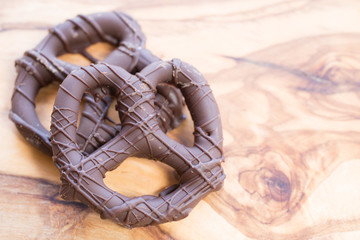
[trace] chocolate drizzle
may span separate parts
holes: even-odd
[[[216,102],[209,86],[201,74],[192,66],[178,60],[167,62],[155,62],[144,68],[140,73],[133,75],[121,68],[103,63],[89,66],[75,71],[64,80],[57,95],[52,116],[52,122],[51,129],[54,160],[61,173],[62,186],[60,195],[65,199],[70,200],[77,199],[90,206],[100,213],[102,217],[109,218],[120,224],[130,228],[157,224],[184,218],[199,201],[209,193],[220,188],[225,177],[221,164],[223,160],[222,145],[222,133],[220,117]],[[143,196],[130,198],[113,191],[106,186],[103,181],[106,172],[115,169],[129,156],[139,156],[160,161],[174,168],[180,176],[180,184],[167,188],[157,196]],[[82,151],[77,141],[77,119],[82,95],[87,91],[94,95],[104,88],[117,98],[119,115],[122,124],[118,134],[87,156]],[[156,88],[158,84],[164,82],[175,85],[181,90],[194,122],[194,146],[187,147],[167,137],[162,130],[157,119],[155,99]]]
[[[32,50],[25,52],[24,56],[15,63],[18,73],[12,98],[12,106],[9,116],[25,139],[39,149],[48,154],[52,155],[48,131],[42,126],[35,112],[35,98],[40,89],[55,80],[61,82],[70,72],[79,68],[79,66],[62,61],[56,57],[68,53],[79,53],[95,64],[100,61],[89,54],[85,49],[96,42],[105,41],[118,47],[103,61],[112,64],[122,67],[128,71],[138,71],[152,62],[161,60],[144,49],[145,37],[136,21],[126,14],[119,12],[109,12],[88,15],[80,15],[50,29],[48,35]],[[86,135],[79,137],[97,136],[98,141],[89,140],[93,143],[92,150],[116,134],[117,127],[107,126],[104,121],[107,117],[106,110],[110,101],[98,103],[86,97],[85,109],[98,109],[93,117],[83,114],[92,121],[83,120],[87,123],[79,129],[86,129]],[[165,120],[170,123],[162,125],[165,131],[177,125],[182,119],[181,109],[182,105],[181,96],[175,88],[166,87],[176,98],[168,99],[163,96],[157,97],[160,106],[164,106],[159,110],[161,116],[168,116]],[[174,113],[170,117],[167,112]]]

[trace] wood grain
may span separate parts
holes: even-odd
[[[360,32],[357,24],[360,20],[360,2],[353,0],[327,0],[309,1],[305,0],[207,1],[122,1],[108,0],[98,3],[90,0],[70,1],[37,1],[14,0],[1,2],[0,17],[0,70],[2,78],[0,85],[0,119],[2,127],[0,137],[5,140],[0,143],[0,239],[234,239],[356,239],[360,237],[360,194],[359,187],[360,155],[359,145],[360,133],[360,100],[358,80],[360,76]],[[80,13],[84,14],[115,9],[127,12],[139,21],[148,38],[147,47],[163,59],[179,58],[196,66],[208,79],[218,102],[223,120],[226,181],[223,189],[206,197],[186,219],[153,227],[128,230],[118,226],[110,221],[104,220],[80,203],[62,201],[58,196],[59,174],[51,159],[28,145],[7,118],[15,76],[14,61],[26,50],[33,48],[46,34],[46,29]],[[172,169],[145,159],[130,158],[114,171],[107,174],[106,184],[126,195],[155,194],[177,181]],[[42,90],[37,100],[37,110],[43,123],[48,127],[57,85],[52,85]],[[192,121],[188,118],[179,128],[170,133],[173,138],[191,146]],[[101,56],[110,50],[107,45],[94,46],[93,51]],[[83,64],[87,63],[75,56],[64,56],[65,60]]]
[[[229,135],[225,150],[227,154],[227,162],[225,166],[229,177],[222,192],[215,196],[225,204],[213,204],[219,213],[229,212],[223,215],[246,235],[256,238],[263,236],[279,239],[299,238],[304,239],[323,234],[341,231],[358,230],[359,210],[343,206],[355,202],[358,193],[349,182],[359,180],[356,176],[360,151],[357,147],[359,143],[358,121],[359,101],[356,64],[360,61],[359,34],[346,34],[301,39],[269,48],[242,58],[232,58],[238,62],[235,67],[226,71],[220,80],[224,84],[229,81],[228,74],[239,79],[244,79],[240,86],[234,87],[221,98],[220,107],[223,111],[225,130]],[[308,44],[312,41],[318,44]],[[291,54],[286,54],[291,49]]]

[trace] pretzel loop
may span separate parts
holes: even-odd
[[[209,86],[201,74],[189,64],[176,60],[168,62],[160,61],[149,65],[136,75],[132,75],[119,67],[103,64],[92,65],[74,72],[64,80],[56,98],[53,112],[51,129],[54,158],[55,163],[61,172],[62,185],[61,192],[62,197],[66,199],[77,199],[96,209],[103,217],[110,218],[122,225],[129,227],[152,225],[184,218],[199,201],[209,193],[220,188],[225,177],[220,164],[223,160],[222,147],[222,133],[220,117],[216,102]],[[93,92],[104,87],[110,89],[111,93],[117,96],[119,114],[122,124],[120,131],[115,137],[86,157],[80,150],[76,140],[76,123],[80,106],[79,101],[85,91]],[[169,187],[157,196],[143,196],[130,198],[115,192],[107,187],[103,182],[106,172],[114,169],[130,156],[139,156],[160,161],[174,168],[181,178],[178,185]],[[193,147],[187,147],[171,139],[162,131],[156,118],[154,101],[157,84],[165,82],[177,85],[181,90],[194,122],[195,131],[194,135],[195,143]]]

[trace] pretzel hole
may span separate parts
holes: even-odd
[[[105,59],[110,53],[116,49],[116,46],[113,45],[106,42],[98,42],[86,48],[86,51],[95,58],[99,60],[100,61]]]
[[[167,165],[160,162],[142,158],[133,158],[126,159],[118,168],[110,172],[107,172],[104,182],[109,188],[119,193],[129,197],[133,197],[145,195],[157,195],[166,188],[175,184],[178,184],[178,176],[175,170]]]
[[[191,117],[190,113],[186,105],[183,109],[183,114],[187,117],[182,121],[178,127],[172,130],[167,133],[167,136],[181,144],[182,144],[188,147],[192,147],[194,144],[194,137],[192,133],[194,132],[194,124]]]
[[[67,53],[58,57],[59,59],[72,64],[82,66],[87,66],[91,64],[91,61],[86,58],[82,55],[77,53]]]
[[[35,111],[38,117],[40,122],[45,128],[45,129],[50,130],[51,120],[51,116],[57,92],[59,87],[59,83],[55,82],[53,82],[45,87],[41,88],[35,99]]]
[[[59,58],[59,59],[70,63],[73,64],[81,66],[87,66],[94,62],[94,60],[101,61],[105,59],[115,48],[117,47],[106,42],[99,42],[94,44],[93,44],[84,50],[94,59],[90,59],[83,55],[79,53],[67,53],[57,57]]]
[[[107,116],[104,120],[105,124],[112,126],[115,126],[120,124],[121,123],[119,117],[119,115],[116,109],[117,102],[113,99],[107,112]]]
[[[119,114],[117,110],[116,109],[117,102],[114,100],[113,100],[109,108],[107,116],[111,119],[117,121],[115,122],[119,124],[120,122],[119,118]]]

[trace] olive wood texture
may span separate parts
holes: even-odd
[[[1,136],[0,179],[2,184],[0,198],[0,239],[110,239],[317,239],[357,239],[360,235],[360,193],[358,189],[360,182],[360,154],[359,150],[360,126],[359,70],[360,66],[360,2],[353,0],[286,1],[278,0],[236,1],[217,0],[205,1],[122,1],[108,0],[100,3],[88,0],[74,1],[13,1],[3,1],[0,11],[1,56],[0,61]],[[62,201],[59,197],[59,174],[51,159],[26,143],[8,118],[12,89],[16,75],[14,62],[25,50],[33,48],[47,33],[46,29],[75,15],[112,10],[125,11],[138,21],[147,37],[147,48],[163,59],[179,58],[193,65],[202,72],[212,88],[220,110],[224,133],[224,171],[227,176],[222,190],[210,194],[183,220],[157,226],[127,230],[108,220],[100,220],[98,215],[79,203]],[[107,185],[126,195],[158,194],[164,188],[177,182],[172,169],[145,159],[129,158],[116,170],[107,174]],[[49,127],[52,107],[57,88],[51,85],[39,94],[37,110],[42,123]],[[180,142],[191,145],[192,123],[189,118],[169,134]],[[87,64],[78,56],[65,56],[66,60]],[[93,50],[101,54],[103,46],[95,46]],[[46,97],[51,94],[51,101]]]

